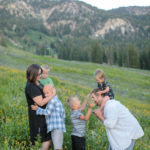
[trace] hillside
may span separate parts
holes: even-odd
[[[116,65],[124,67],[130,67],[150,70],[150,43],[149,45],[150,37],[150,7],[127,7],[115,9],[109,11],[105,11],[89,5],[83,2],[75,0],[12,0],[14,1],[6,0],[0,0],[0,45],[7,47],[10,46],[40,55],[48,55],[62,59],[69,60],[75,60],[109,64],[110,65]]]
[[[38,40],[30,37],[29,33],[34,31],[42,33],[38,35],[42,43],[46,44],[50,48],[50,44],[54,42],[55,43],[54,37],[63,39],[65,37],[78,37],[82,36],[92,38],[101,38],[105,40],[105,42],[109,40],[109,45],[115,42],[119,43],[121,42],[128,43],[129,41],[134,43],[141,48],[145,42],[148,43],[150,36],[150,7],[132,7],[122,8],[106,11],[98,9],[80,1],[70,0],[30,0],[32,1],[24,0],[15,0],[11,1],[7,0],[0,0],[0,14],[1,12],[0,21],[0,30],[1,36],[11,41],[13,44],[29,51],[35,51],[36,47],[38,47]],[[51,37],[52,41],[47,42],[43,34],[47,35]],[[140,40],[140,44],[138,44]]]
[[[122,102],[123,104],[127,106],[130,110],[136,117],[144,129],[145,135],[144,137],[136,141],[135,148],[137,150],[148,150],[150,147],[149,142],[150,126],[149,128],[150,119],[149,121],[150,111],[150,95],[149,91],[150,83],[150,71],[142,71],[137,69],[123,68],[118,67],[114,66],[104,65],[106,64],[101,65],[94,63],[85,63],[77,61],[66,61],[53,58],[49,56],[39,56],[10,47],[7,48],[0,46],[0,84],[2,85],[0,89],[0,134],[3,135],[0,142],[0,147],[4,149],[16,149],[14,150],[24,149],[28,150],[32,148],[34,150],[39,148],[40,144],[38,143],[34,146],[30,146],[27,112],[27,106],[25,97],[24,92],[24,88],[26,80],[25,77],[25,71],[28,65],[32,63],[44,64],[48,64],[52,70],[49,75],[53,80],[58,94],[65,108],[66,112],[66,123],[67,131],[64,138],[64,150],[70,150],[71,146],[70,135],[72,126],[71,124],[69,107],[67,106],[66,101],[68,97],[75,94],[79,95],[82,101],[86,95],[90,92],[92,88],[97,87],[93,78],[93,74],[97,68],[103,69],[106,74],[108,80],[112,86],[115,93],[115,98]],[[92,115],[89,122],[87,124],[86,139],[87,137],[87,150],[96,150],[100,149],[105,150],[107,147],[108,143],[103,125]]]
[[[82,63],[78,61],[66,61],[59,59],[53,58],[49,56],[39,56],[29,53],[12,48],[13,47],[9,48],[1,47],[0,45],[0,65],[3,66],[16,69],[25,70],[29,64],[34,63],[42,64],[45,63],[51,66],[51,70],[52,70],[51,76],[55,76],[67,82],[72,82],[77,81],[73,84],[78,84],[78,83],[84,86],[88,86],[90,88],[94,88],[96,85],[94,81],[93,76],[94,71],[98,68],[102,68],[107,75],[108,80],[113,84],[113,87],[117,94],[126,96],[127,95],[131,97],[132,98],[136,97],[137,99],[142,100],[149,102],[150,96],[148,90],[149,92],[149,82],[150,72],[142,70],[117,67],[118,66],[111,66],[103,64],[83,63],[82,61]],[[143,89],[141,92],[141,89],[140,85],[141,81],[143,85],[142,84]],[[120,83],[115,84],[118,80],[119,82]]]

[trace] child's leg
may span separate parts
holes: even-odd
[[[72,135],[71,137],[72,139],[72,150],[85,150],[85,137],[80,137]]]
[[[53,130],[51,133],[51,135],[54,147],[54,150],[62,150],[63,142],[63,131],[59,130],[55,129],[57,130]]]

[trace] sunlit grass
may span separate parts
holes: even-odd
[[[1,97],[0,103],[1,101],[0,110],[0,135],[3,135],[1,139],[0,144],[4,149],[32,149],[34,150],[39,149],[41,143],[37,142],[36,146],[31,146],[29,135],[29,129],[28,118],[27,105],[26,100],[24,94],[24,89],[26,81],[25,78],[25,71],[20,71],[16,69],[10,69],[6,67],[0,66],[0,84],[3,85],[0,89]],[[135,150],[148,150],[150,147],[150,125],[149,127],[150,121],[150,103],[140,101],[134,98],[130,98],[130,97],[117,94],[115,99],[119,99],[124,105],[126,105],[138,120],[143,128],[145,133],[144,137],[136,141]],[[66,124],[67,132],[65,133],[64,144],[64,150],[71,150],[71,139],[70,137],[72,126],[70,118],[70,110],[66,102],[69,96],[76,94],[79,94],[82,101],[86,95],[90,92],[91,88],[83,85],[63,81],[56,77],[52,77],[56,87],[57,93],[63,104],[65,108],[66,112]],[[106,133],[103,124],[99,121],[92,115],[90,119],[87,123],[86,132],[86,137],[87,145],[86,143],[87,150],[96,150],[100,149],[104,150],[107,149],[108,143]]]
[[[10,47],[6,48],[0,46],[0,86],[1,84],[0,93],[0,135],[2,135],[0,138],[0,148],[5,150],[9,149],[14,150],[34,150],[39,149],[41,143],[37,142],[35,146],[31,146],[29,134],[28,116],[26,99],[24,93],[24,89],[26,81],[25,71],[29,64],[36,63],[40,65],[43,64],[48,64],[51,69],[50,76],[53,80],[57,90],[57,93],[65,108],[66,114],[66,124],[67,132],[65,133],[64,144],[64,150],[71,150],[71,135],[72,126],[70,116],[70,110],[66,102],[71,95],[78,94],[83,102],[84,97],[90,92],[92,88],[96,87],[96,84],[93,78],[93,74],[97,68],[103,69],[106,75],[108,81],[111,85],[114,91],[116,100],[118,100],[126,106],[127,106],[132,113],[138,120],[143,128],[145,135],[141,139],[137,140],[135,146],[135,150],[149,150],[150,148],[150,79],[150,72],[145,70],[141,70],[128,68],[122,68],[115,66],[111,66],[104,64],[96,64],[87,62],[67,61],[56,59],[49,56],[39,56],[31,54],[30,53],[15,49]],[[92,114],[90,119],[87,123],[86,132],[86,150],[97,150],[101,149],[103,150],[107,149],[108,143],[106,134],[105,129],[102,123],[96,119]]]

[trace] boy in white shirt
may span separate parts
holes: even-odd
[[[105,96],[97,94],[99,90],[100,89],[94,89],[92,92],[92,98],[95,103],[99,106],[104,102],[102,101],[106,101],[104,108],[104,114],[103,116],[102,112],[98,109],[93,112],[95,116],[103,122],[106,129],[106,131],[110,145],[109,148],[109,150],[132,150],[134,146],[135,140],[143,136],[144,134],[144,133],[141,127],[136,119],[130,112],[127,108],[118,101],[114,100],[108,100],[110,99],[109,96]]]

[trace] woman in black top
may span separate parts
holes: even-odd
[[[30,135],[32,144],[35,144],[35,141],[38,134],[41,136],[42,146],[42,150],[48,150],[50,144],[50,140],[51,138],[50,134],[47,134],[47,129],[45,117],[44,115],[36,115],[36,111],[35,111],[31,109],[31,105],[32,105],[35,103],[39,106],[43,108],[45,108],[45,106],[54,95],[53,96],[44,98],[43,91],[42,92],[42,87],[39,81],[40,81],[41,73],[42,75],[42,70],[40,66],[36,64],[32,64],[27,68],[26,75],[27,81],[25,89],[25,93],[28,105],[29,124],[30,128]]]

